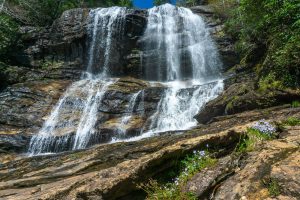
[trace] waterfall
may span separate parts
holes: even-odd
[[[86,148],[93,130],[93,128],[97,120],[98,106],[101,102],[101,101],[107,90],[108,86],[112,84],[114,82],[112,81],[107,81],[102,87],[98,87],[98,89],[95,95],[91,95],[88,97],[88,101],[87,101],[81,118],[75,135],[75,141],[73,146],[73,150]]]
[[[161,6],[155,7],[149,10],[148,22],[145,33],[141,41],[144,47],[143,69],[145,78],[149,80],[162,81],[170,81],[192,79],[199,81],[211,80],[218,77],[218,72],[222,65],[219,59],[217,51],[203,20],[200,16],[192,13],[192,11],[186,8],[176,7],[169,4],[166,4]]]
[[[91,10],[89,14],[90,21],[88,29],[88,35],[89,45],[87,69],[83,76],[82,80],[73,83],[65,92],[54,108],[38,134],[34,135],[31,140],[28,151],[30,155],[34,155],[44,153],[57,152],[74,149],[73,150],[86,148],[90,141],[91,136],[94,132],[93,128],[98,120],[102,117],[98,115],[98,108],[107,91],[108,87],[116,81],[110,78],[110,65],[112,44],[116,42],[122,35],[124,31],[124,25],[126,8],[115,7],[109,8],[102,8]],[[71,134],[66,134],[67,129]]]
[[[100,73],[101,77],[109,77],[109,67],[111,59],[111,53],[112,45],[114,41],[121,37],[124,30],[124,21],[125,21],[124,17],[126,13],[126,8],[120,7],[113,7],[109,8],[101,8],[90,11],[90,17],[91,21],[88,30],[89,35],[88,35],[90,42],[89,52],[89,56],[87,70],[91,74],[98,74]]]
[[[216,48],[201,17],[193,13],[187,8],[176,7],[169,4],[166,4],[161,6],[155,7],[149,10],[148,24],[143,38],[145,61],[143,64],[146,79],[164,81],[168,88],[158,104],[157,111],[151,118],[151,124],[147,134],[175,130],[184,130],[196,125],[197,121],[193,118],[202,107],[209,101],[217,97],[219,93],[223,90],[223,82],[220,80],[219,73],[222,63],[220,62]],[[159,67],[153,66],[153,60],[158,60]]]
[[[124,128],[129,122],[132,117],[135,107],[136,109],[139,105],[137,104],[140,103],[138,100],[139,95],[143,92],[141,91],[139,91],[131,96],[128,106],[128,107],[125,114],[122,117],[120,121],[119,130],[120,134],[122,135],[126,134],[126,128]],[[115,137],[114,139],[116,139]]]
[[[207,102],[217,97],[223,89],[223,82],[219,74],[222,65],[218,57],[217,50],[201,17],[194,14],[188,9],[165,4],[148,10],[148,19],[145,31],[139,42],[143,48],[140,55],[143,78],[150,81],[155,81],[153,85],[162,85],[166,88],[158,103],[156,110],[148,114],[149,104],[145,105],[144,99],[148,98],[146,89],[124,94],[124,99],[117,99],[120,105],[124,105],[123,110],[105,115],[106,109],[102,110],[102,106],[110,106],[110,95],[118,79],[111,77],[112,71],[119,63],[121,55],[118,48],[119,42],[125,34],[125,26],[127,9],[119,7],[92,9],[89,14],[88,33],[87,37],[88,45],[86,70],[83,74],[82,79],[70,85],[54,107],[49,116],[38,133],[32,137],[29,147],[29,154],[34,155],[45,153],[52,153],[70,150],[83,149],[102,140],[96,136],[107,137],[102,135],[101,130],[108,130],[103,124],[113,128],[113,133],[107,132],[102,134],[113,135],[111,142],[134,140],[152,136],[160,132],[189,129],[197,124],[193,117],[200,111]],[[133,131],[130,138],[126,135],[130,127]],[[110,121],[109,115],[114,115],[114,120]],[[145,126],[141,128],[135,125],[140,123]],[[136,138],[132,136],[141,133]],[[129,125],[133,124],[133,128]]]

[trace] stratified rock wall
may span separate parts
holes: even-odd
[[[89,18],[89,9],[78,8],[70,10],[64,12],[61,17],[54,22],[52,26],[40,30],[34,27],[22,27],[21,30],[23,37],[24,46],[23,53],[17,56],[17,60],[19,65],[42,70],[49,72],[40,76],[45,78],[66,79],[79,79],[81,75],[82,71],[86,70],[88,54],[88,28],[90,19]],[[129,75],[137,77],[141,76],[139,60],[135,59],[133,55],[138,48],[137,40],[143,35],[146,24],[147,11],[142,10],[138,10],[128,9],[125,18],[125,28],[122,39],[116,43],[112,44],[111,61],[114,65],[112,68],[112,75],[115,76]]]

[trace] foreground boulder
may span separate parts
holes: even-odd
[[[299,155],[300,157],[299,144],[295,141],[299,141],[299,130],[299,126],[294,127],[289,127],[283,136],[279,140],[265,141],[258,145],[255,151],[249,152],[245,154],[233,154],[219,159],[218,163],[213,167],[207,168],[198,173],[188,180],[183,192],[191,192],[201,199],[227,199],[231,200],[238,199],[247,199],[251,200],[270,199],[277,197],[276,199],[297,199],[300,195],[300,178],[299,173],[300,169],[300,165]]]

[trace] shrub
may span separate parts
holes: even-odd
[[[269,192],[272,197],[275,197],[279,195],[280,193],[280,187],[278,181],[274,179],[270,179],[270,180],[267,186]]]
[[[232,12],[227,24],[226,25],[226,31],[238,40],[237,46],[241,54],[245,56],[250,49],[255,49],[255,52],[260,56],[255,58],[255,62],[260,62],[262,67],[258,74],[261,79],[263,79],[271,73],[275,76],[275,79],[282,82],[285,87],[298,87],[300,84],[300,18],[299,14],[300,10],[300,4],[296,0],[284,0],[280,1],[276,0],[241,0],[239,6]]]
[[[282,122],[282,125],[287,126],[295,126],[300,125],[300,119],[298,118],[293,117],[289,117],[288,119]]]
[[[154,5],[158,6],[163,4],[171,2],[168,0],[154,0]]]
[[[82,1],[74,0],[16,0],[12,1],[6,1],[5,7],[10,11],[6,12],[15,19],[22,23],[38,26],[42,26],[51,25],[53,21],[61,15],[63,11],[74,8],[79,7],[82,3]]]
[[[294,108],[300,107],[300,102],[298,101],[294,101],[291,103],[291,107]]]
[[[192,200],[197,199],[192,193],[188,192],[182,192],[182,188],[190,178],[198,172],[202,170],[207,167],[213,166],[217,160],[213,158],[211,158],[207,151],[194,151],[192,155],[188,156],[181,162],[182,166],[182,169],[178,177],[171,182],[164,184],[159,184],[157,181],[151,180],[147,184],[143,184],[140,186],[147,194],[147,199],[160,200]]]
[[[284,88],[283,83],[279,80],[277,80],[275,74],[273,73],[271,73],[265,77],[261,78],[259,81],[259,90],[261,91],[265,91],[269,89],[282,89]]]
[[[226,19],[232,15],[233,15],[234,9],[235,8],[236,8],[238,4],[236,0],[208,0],[209,5],[213,8],[214,12],[214,14],[218,17],[222,19]]]

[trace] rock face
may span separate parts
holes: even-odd
[[[39,81],[16,84],[6,89],[0,96],[0,148],[6,151],[21,152],[26,150],[31,135],[38,133],[44,122],[49,116],[55,105],[65,92],[67,87],[70,85],[70,81],[49,81]],[[97,109],[97,119],[92,142],[89,146],[97,143],[108,142],[114,137],[123,135],[125,137],[140,135],[142,129],[147,127],[147,120],[155,111],[161,95],[165,89],[161,84],[151,85],[147,82],[137,79],[127,77],[120,79],[109,87]],[[70,136],[74,136],[81,118],[82,107],[79,106],[85,101],[85,95],[84,82],[89,86],[88,80],[83,80],[78,82],[82,85],[70,94],[65,101],[64,105],[60,110],[59,119],[53,134],[58,140],[65,136],[72,140]],[[66,150],[68,150],[68,146],[65,146]],[[19,137],[20,141],[16,142]]]
[[[195,116],[199,123],[207,123],[213,119],[214,117],[242,112],[248,110],[259,109],[290,103],[294,100],[300,100],[300,95],[299,91],[295,90],[277,90],[277,89],[261,91],[257,90],[253,81],[248,79],[246,82],[237,82],[229,85],[227,89],[218,97],[205,105],[204,109],[200,113]]]
[[[225,118],[214,123],[196,128],[179,135],[166,133],[165,135],[155,137],[136,142],[109,144],[98,145],[86,150],[34,157],[24,157],[0,166],[0,198],[7,199],[107,199],[117,199],[123,197],[130,199],[137,197],[134,191],[138,190],[137,185],[153,176],[166,171],[176,163],[171,161],[195,150],[201,150],[208,144],[218,149],[224,149],[229,153],[239,140],[240,134],[254,121],[262,117],[276,121],[285,119],[289,116],[299,116],[299,108],[290,108],[279,107],[261,111],[253,111]],[[253,194],[259,194],[258,199],[263,199],[267,197],[266,187],[260,178],[276,177],[280,185],[291,186],[282,191],[281,195],[293,198],[299,196],[297,173],[295,177],[291,169],[298,171],[299,163],[297,158],[299,147],[297,143],[299,139],[298,127],[289,128],[280,140],[274,140],[263,144],[260,151],[254,152],[239,160],[238,166],[229,160],[237,160],[230,157],[220,158],[218,172],[230,172],[233,168],[233,172],[223,178],[211,170],[211,176],[206,179],[202,179],[197,184],[204,184],[208,191],[212,191],[215,199],[238,199],[242,197],[249,199],[257,199]],[[218,177],[221,184],[213,184],[213,177]],[[282,176],[278,173],[279,169],[283,169],[286,175]],[[285,182],[289,176],[293,176],[293,181]],[[200,175],[196,175],[193,180],[199,180]],[[210,186],[214,187],[216,185],[216,189],[211,190]],[[198,193],[201,197],[202,188]],[[211,181],[205,184],[205,180]]]
[[[0,66],[1,69],[0,76],[5,78],[5,82],[1,83],[0,89],[14,83],[20,83],[29,80],[54,79],[65,79],[78,80],[84,70],[86,70],[89,46],[88,35],[88,28],[90,20],[89,15],[90,9],[77,9],[65,11],[61,17],[54,22],[52,26],[43,29],[39,29],[35,27],[22,27],[20,31],[22,36],[23,48],[16,54],[15,61],[15,67],[9,66]],[[141,38],[144,33],[147,23],[147,11],[141,10],[127,9],[125,17],[124,32],[122,38],[116,44],[112,44],[112,63],[118,63],[113,65],[111,76],[131,76],[140,79],[143,75],[141,60],[143,48]],[[193,11],[205,17],[221,54],[225,69],[232,66],[239,60],[232,48],[231,41],[222,34],[222,23],[212,22],[213,16],[211,8],[199,7],[192,8]],[[183,65],[188,65],[188,63],[183,63]]]
[[[223,182],[221,186],[215,191],[214,199],[235,199],[239,198],[254,199],[265,199],[272,195],[269,193],[266,185],[270,184],[270,181],[276,181],[280,186],[279,192],[280,194],[279,199],[296,199],[300,197],[299,188],[299,158],[299,146],[290,141],[290,137],[295,137],[290,133],[279,141],[274,141],[266,142],[259,151],[250,153],[249,157],[245,159],[240,168],[236,170],[234,175]],[[281,176],[284,174],[285,179]],[[279,173],[278,169],[282,170]],[[242,182],[238,181],[242,180]]]
[[[6,153],[23,153],[27,151],[28,146],[30,139],[33,134],[36,134],[41,127],[44,121],[44,117],[50,112],[55,104],[63,93],[65,89],[70,83],[70,81],[36,81],[16,84],[5,89],[0,95],[0,155],[5,157]]]
[[[299,134],[295,135],[295,132],[299,132],[299,127],[289,127],[286,131],[285,135],[278,140],[266,141],[260,144],[257,150],[247,153],[247,155],[231,155],[220,159],[217,165],[211,168],[208,168],[195,175],[187,182],[185,191],[193,192],[199,199],[230,199],[250,199],[248,200],[257,199],[255,200],[266,199],[298,199],[300,195],[299,191],[300,187],[299,166],[299,145],[295,143],[299,138]],[[278,197],[276,198],[273,193],[275,189]],[[271,186],[270,184],[276,184],[276,189]]]
[[[43,117],[49,113],[53,106],[57,101],[63,92],[65,88],[69,85],[70,81],[41,81],[39,82],[31,82],[16,84],[8,88],[0,94],[0,112],[1,110],[0,119],[0,132],[8,134],[19,134],[30,135],[34,133],[42,125],[43,121]]]
[[[90,9],[81,9],[76,9],[65,11],[60,18],[55,21],[52,26],[41,30],[34,27],[22,27],[21,30],[24,47],[23,51],[16,57],[17,65],[26,66],[28,71],[32,70],[32,68],[39,71],[39,76],[44,78],[67,79],[79,79],[81,75],[82,71],[86,70],[89,44],[88,37],[89,13]],[[128,10],[125,17],[125,28],[122,39],[117,44],[113,44],[112,63],[114,58],[117,64],[113,70],[113,76],[128,75],[140,76],[139,70],[139,61],[135,60],[134,55],[135,49],[138,49],[138,38],[142,35],[146,25],[146,11],[140,10]]]

